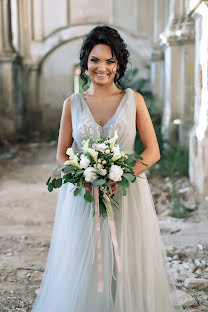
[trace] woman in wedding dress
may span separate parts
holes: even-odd
[[[146,167],[138,160],[134,168],[137,177],[135,183],[130,183],[126,196],[121,196],[118,184],[111,180],[113,194],[107,193],[119,203],[119,209],[113,208],[121,269],[121,280],[119,277],[107,218],[100,216],[103,275],[104,288],[102,292],[98,292],[98,276],[96,252],[96,227],[95,218],[92,214],[94,203],[87,203],[83,197],[73,195],[74,186],[70,183],[63,184],[59,191],[53,230],[49,252],[41,285],[32,312],[165,312],[182,311],[181,307],[177,302],[176,288],[171,274],[162,240],[152,197],[145,171],[159,160],[161,156],[152,122],[142,95],[129,88],[122,90],[115,85],[124,75],[128,63],[129,53],[126,45],[116,30],[103,24],[92,29],[84,39],[80,52],[80,58],[81,78],[86,81],[86,70],[91,78],[90,87],[82,94],[74,93],[64,101],[60,126],[56,159],[59,167],[63,167],[65,162],[68,158],[66,151],[68,147],[72,147],[74,152],[81,151],[83,139],[96,139],[114,135],[116,129],[118,134],[117,144],[125,143],[124,151],[129,154],[134,153],[134,144],[137,129],[145,150],[141,154]],[[88,181],[85,185],[86,190],[92,192],[92,186]]]

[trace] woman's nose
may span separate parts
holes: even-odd
[[[98,69],[101,71],[105,71],[106,67],[105,63],[99,63],[98,65]]]

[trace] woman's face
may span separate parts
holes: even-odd
[[[118,62],[114,54],[112,58],[112,53],[110,48],[108,45],[102,44],[98,44],[93,47],[93,48],[90,53],[88,59],[88,72],[91,77],[93,83],[100,84],[100,85],[109,84],[113,83],[116,72],[119,68]]]

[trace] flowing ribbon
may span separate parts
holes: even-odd
[[[95,186],[93,188],[95,206],[96,224],[96,238],[97,252],[98,272],[98,292],[103,292],[103,281],[102,260],[101,245],[100,224],[99,203],[99,187]],[[114,219],[113,211],[111,203],[109,197],[104,192],[104,199],[105,199],[110,212],[110,216],[107,211],[108,220],[111,234],[112,244],[113,242],[114,251],[118,269],[119,276],[121,279],[121,269],[119,256],[118,245],[116,234],[115,224]]]

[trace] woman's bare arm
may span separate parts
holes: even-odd
[[[59,131],[58,144],[57,148],[56,159],[58,167],[60,167],[64,166],[64,162],[70,158],[66,155],[66,151],[69,146],[70,148],[73,142],[72,131],[71,106],[71,101],[70,97],[64,101],[61,118]]]
[[[136,106],[136,124],[138,132],[144,147],[144,151],[140,154],[143,158],[143,162],[149,166],[144,166],[139,159],[138,161],[137,159],[137,164],[135,165],[134,170],[135,174],[138,175],[145,171],[160,159],[160,152],[158,143],[154,128],[146,105],[143,96],[139,93],[135,92]]]

